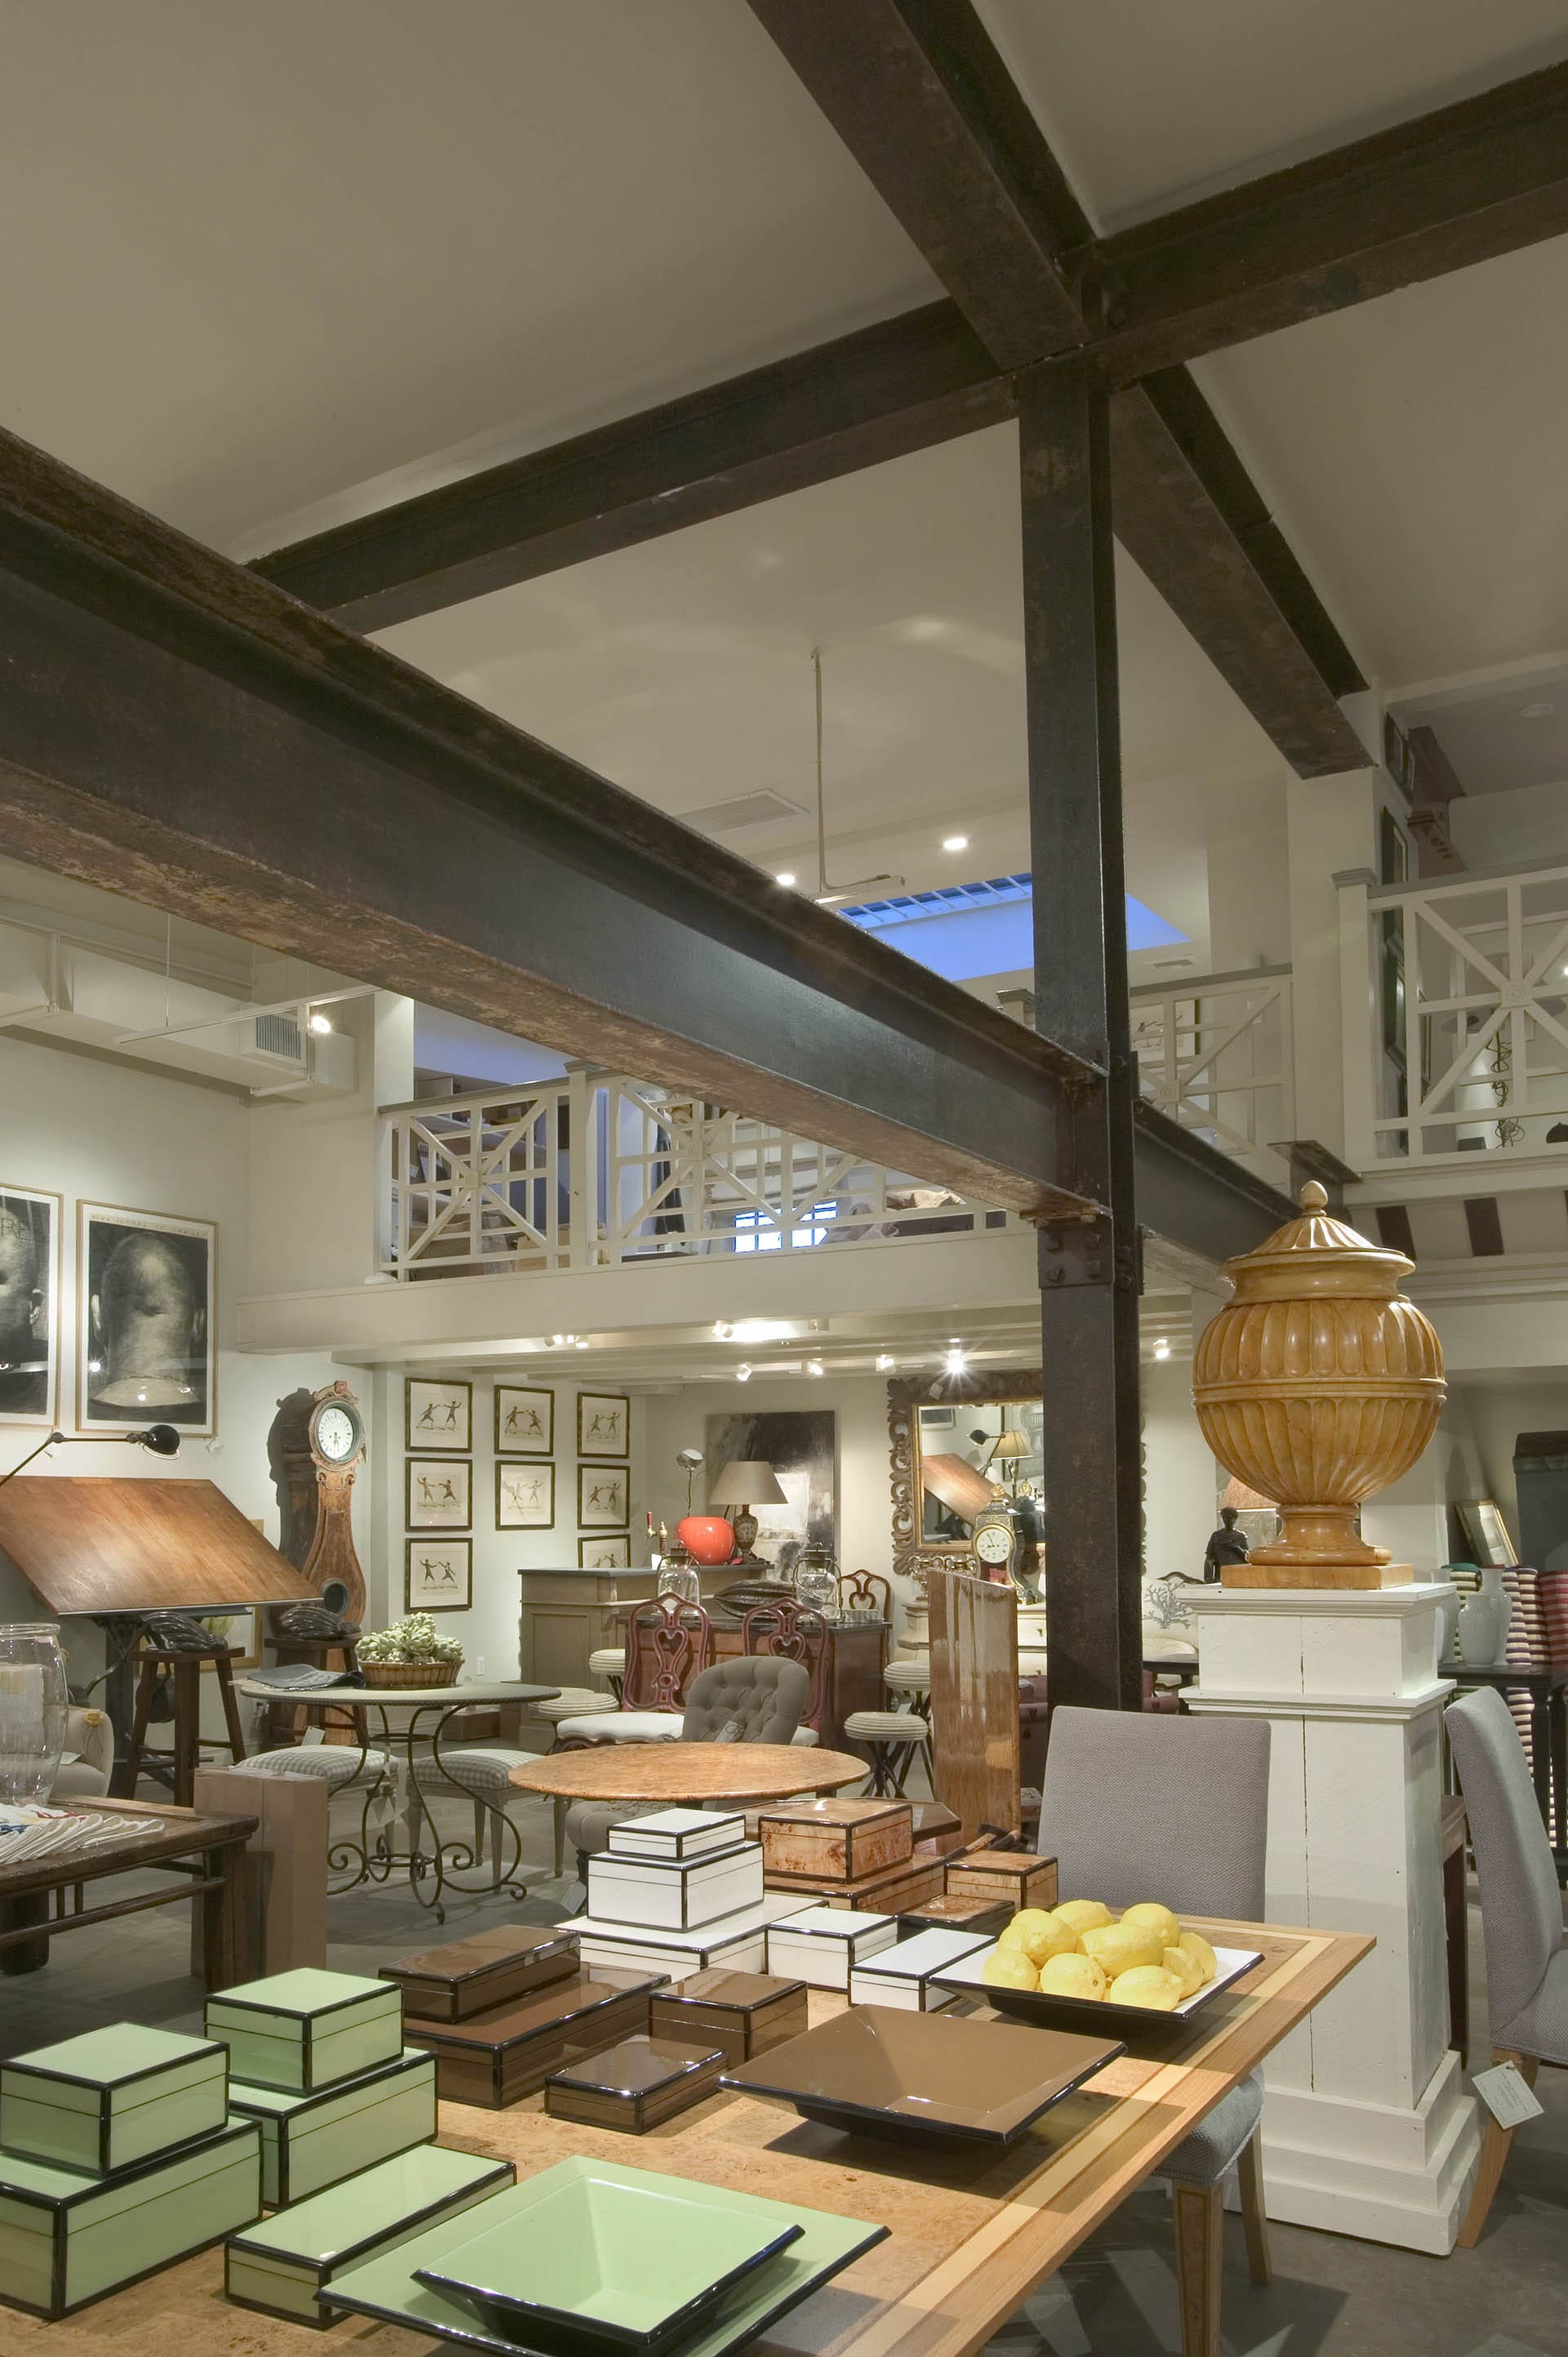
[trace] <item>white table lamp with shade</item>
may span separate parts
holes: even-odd
[[[725,1464],[708,1487],[708,1507],[725,1512],[731,1524],[742,1565],[754,1567],[758,1562],[753,1552],[757,1535],[757,1520],[752,1510],[753,1504],[777,1505],[789,1503],[788,1497],[770,1464],[760,1460],[733,1460]]]

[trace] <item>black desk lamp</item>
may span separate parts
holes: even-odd
[[[82,1442],[119,1440],[145,1448],[156,1456],[171,1458],[178,1453],[182,1437],[177,1428],[166,1423],[156,1423],[125,1433],[85,1434],[68,1435],[58,1430],[52,1432],[8,1472],[0,1477],[0,1487],[4,1487],[47,1449],[58,1444],[70,1445]]]

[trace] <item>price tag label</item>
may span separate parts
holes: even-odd
[[[1543,2108],[1524,2080],[1517,2066],[1511,2062],[1493,2067],[1474,2076],[1473,2086],[1500,2127],[1513,2128],[1542,2114]]]

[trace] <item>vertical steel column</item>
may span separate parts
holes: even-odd
[[[1023,373],[1018,380],[1026,700],[1037,1028],[1101,1068],[1108,1079],[1079,1106],[1064,1182],[1109,1207],[1092,1224],[1043,1229],[1040,1241],[1049,1672],[1052,1702],[1136,1709],[1141,1700],[1142,1496],[1138,1346],[1139,1243],[1133,1196],[1133,1064],[1126,960],[1116,630],[1106,393],[1090,361],[1073,356]]]

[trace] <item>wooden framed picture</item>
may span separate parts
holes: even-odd
[[[625,1395],[579,1392],[577,1398],[577,1453],[581,1458],[627,1458],[629,1447],[629,1399]]]
[[[406,1528],[414,1531],[470,1529],[472,1520],[472,1462],[455,1458],[411,1457],[406,1461]]]
[[[590,1531],[601,1529],[625,1529],[629,1518],[629,1469],[627,1466],[582,1464],[577,1467],[578,1527]]]
[[[84,1201],[79,1203],[77,1425],[84,1432],[167,1423],[192,1436],[210,1436],[215,1428],[215,1304],[217,1226],[212,1222]]]
[[[1485,1567],[1504,1567],[1517,1565],[1519,1557],[1508,1532],[1500,1508],[1492,1499],[1456,1500],[1454,1509],[1476,1565]]]
[[[624,1532],[598,1537],[580,1535],[577,1542],[579,1566],[598,1571],[607,1571],[629,1567],[629,1535]]]
[[[405,1447],[411,1450],[449,1450],[467,1455],[471,1448],[472,1410],[472,1384],[469,1381],[410,1377],[405,1379]]]
[[[499,1461],[495,1465],[496,1525],[499,1530],[552,1528],[555,1518],[554,1487],[556,1469],[553,1463]]]
[[[0,1423],[54,1429],[58,1402],[60,1234],[63,1200],[58,1195],[0,1183]]]
[[[554,1394],[547,1388],[518,1386],[497,1383],[494,1388],[494,1446],[497,1455],[510,1454],[548,1456],[553,1453]]]
[[[405,1612],[467,1611],[472,1605],[472,1541],[467,1537],[409,1537],[405,1538]]]

